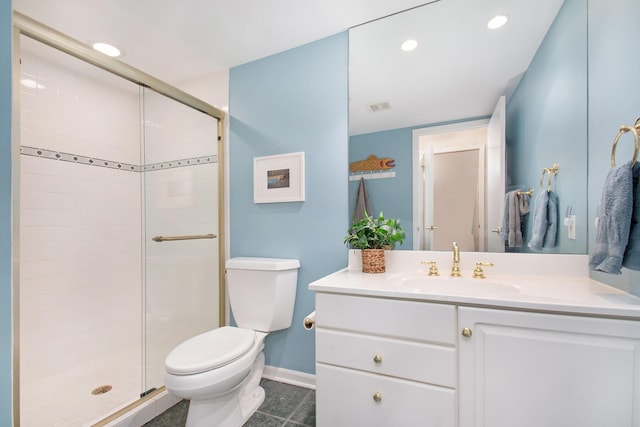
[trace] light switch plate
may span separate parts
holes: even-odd
[[[576,229],[575,231],[576,216],[574,215],[570,215],[567,219],[568,234],[568,238],[572,240],[576,240]]]

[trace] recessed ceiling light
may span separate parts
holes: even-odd
[[[95,42],[97,43],[93,43],[92,47],[96,50],[107,55],[111,57],[117,57],[121,55],[121,51],[119,49],[112,45],[105,43],[99,42]]]
[[[509,19],[510,18],[506,15],[495,15],[487,24],[487,28],[491,29],[489,30],[494,30],[501,27],[505,24],[506,24]]]
[[[412,39],[408,39],[401,44],[401,49],[404,51],[410,51],[415,50],[418,44],[417,41]]]
[[[504,15],[497,15],[490,20],[486,26],[490,29],[495,29],[499,28],[503,26],[507,23],[508,19],[508,16]]]

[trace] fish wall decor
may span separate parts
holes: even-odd
[[[395,166],[394,159],[390,158],[379,158],[374,155],[370,155],[367,159],[363,160],[357,161],[350,163],[349,167],[351,172],[355,172],[376,171],[392,169]]]

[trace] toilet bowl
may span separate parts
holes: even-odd
[[[165,386],[172,394],[190,401],[187,423],[188,427],[213,426],[237,427],[243,424],[260,405],[264,399],[264,391],[259,385],[264,365],[263,344],[264,338],[267,334],[245,329],[225,326],[189,339],[173,350],[166,359]]]
[[[230,304],[238,327],[224,326],[190,338],[173,349],[166,358],[164,379],[167,390],[175,396],[190,400],[186,427],[239,427],[252,415],[264,400],[265,392],[259,385],[264,367],[264,340],[270,331],[288,328],[292,321],[299,264],[299,260],[265,258],[232,258],[227,263],[227,276]]]

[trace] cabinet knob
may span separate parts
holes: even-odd
[[[373,357],[373,361],[375,364],[379,364],[382,363],[382,356],[379,354],[375,354]]]
[[[378,403],[382,401],[382,397],[380,392],[377,392],[373,394],[373,400]]]
[[[472,336],[472,332],[471,329],[467,328],[463,328],[461,333],[462,335],[463,336],[468,338]]]

